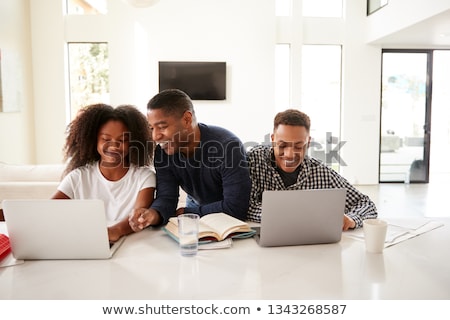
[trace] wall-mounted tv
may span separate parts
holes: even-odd
[[[180,89],[189,95],[192,100],[226,100],[226,62],[192,62],[170,61],[159,61],[159,91],[172,88]]]

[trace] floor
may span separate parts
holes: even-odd
[[[385,217],[389,218],[392,217],[450,217],[450,208],[448,204],[450,193],[448,192],[450,181],[450,174],[446,173],[430,177],[430,182],[426,184],[421,184],[413,183],[409,184],[399,183],[381,183],[377,185],[356,185],[357,189],[369,196],[376,204],[380,218]]]

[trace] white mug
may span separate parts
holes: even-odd
[[[363,221],[363,229],[366,247],[366,251],[370,253],[382,253],[383,249],[384,249],[387,230],[387,222],[383,220],[377,219],[368,219]]]

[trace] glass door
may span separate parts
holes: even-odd
[[[439,182],[448,185],[450,182],[450,168],[448,164],[450,157],[450,92],[449,88],[450,80],[450,50],[433,50],[433,78],[432,82],[433,86],[431,119],[432,131],[432,136],[430,139],[430,183]]]
[[[429,178],[430,127],[431,83],[427,80],[431,78],[432,50],[424,50],[407,51],[402,50],[383,50],[382,61],[381,123],[380,164],[380,182],[428,182]]]

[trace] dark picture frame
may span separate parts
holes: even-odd
[[[367,0],[367,16],[368,16],[382,8],[388,4],[388,0]]]

